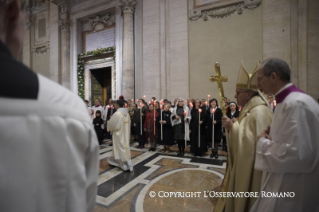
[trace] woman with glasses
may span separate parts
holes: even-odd
[[[184,154],[185,146],[185,142],[190,140],[189,137],[189,123],[191,119],[190,113],[188,108],[185,102],[182,98],[179,98],[176,102],[176,104],[173,110],[171,117],[171,121],[173,126],[174,132],[174,138],[177,142],[178,144],[179,152],[176,156],[183,156]]]

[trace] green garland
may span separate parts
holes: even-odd
[[[101,55],[101,54],[114,51],[114,60],[115,58],[115,46],[111,47],[105,48],[100,48],[95,50],[82,53],[78,55],[77,68],[78,89],[78,95],[83,99],[85,98],[84,89],[84,62],[83,58],[87,56],[94,56]]]

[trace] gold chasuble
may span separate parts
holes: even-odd
[[[228,141],[228,149],[227,168],[222,187],[220,192],[238,192],[239,196],[241,192],[258,192],[259,196],[262,172],[254,169],[256,146],[258,140],[257,136],[261,134],[271,123],[272,119],[272,112],[269,107],[268,102],[264,97],[260,91],[258,91],[258,95],[254,96],[249,100],[241,111],[237,121],[233,124],[232,128],[229,132]],[[221,197],[219,198],[215,207],[214,212],[242,212],[249,211],[252,206],[257,199],[258,198],[245,198],[243,195],[239,197]],[[247,86],[246,89],[257,90],[252,88],[253,86]],[[246,76],[251,77],[255,72],[254,73]],[[249,79],[249,85],[252,82]]]

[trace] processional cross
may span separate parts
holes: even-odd
[[[211,76],[210,79],[211,82],[217,82],[219,94],[221,108],[224,115],[226,115],[226,108],[224,100],[224,92],[222,82],[226,82],[228,81],[228,77],[227,76],[223,76],[221,75],[220,66],[218,62],[216,62],[215,65],[215,71],[217,75],[215,76]]]

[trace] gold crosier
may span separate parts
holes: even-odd
[[[222,82],[226,82],[228,81],[228,77],[226,76],[221,76],[220,66],[218,62],[216,62],[215,65],[215,71],[217,75],[218,76],[211,76],[210,79],[211,82],[217,82],[219,94],[220,102],[220,106],[224,116],[225,114],[226,116],[226,109],[227,109],[225,105],[224,98],[224,92]]]
[[[220,102],[220,106],[224,116],[226,116],[226,111],[227,107],[225,105],[224,96],[224,92],[222,83],[228,81],[228,77],[226,76],[222,76],[221,73],[220,66],[218,62],[215,63],[215,68],[216,76],[211,76],[210,79],[211,82],[217,82],[219,94]],[[226,172],[221,189],[221,191],[227,191],[228,186],[229,182],[229,172]],[[232,169],[231,158],[230,159],[231,155],[232,154],[227,154],[227,164],[226,171],[228,167],[229,171],[230,170]],[[228,133],[226,129],[226,140],[228,151],[228,153],[230,153],[230,147],[228,143],[229,139]]]

